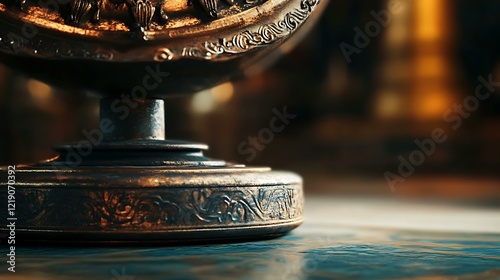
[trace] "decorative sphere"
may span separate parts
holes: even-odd
[[[23,0],[0,0],[0,61],[14,69],[56,86],[91,90],[108,97],[130,94],[152,97],[166,97],[174,94],[191,93],[216,85],[241,74],[246,69],[286,42],[291,45],[290,36],[298,31],[305,32],[326,4],[326,0],[144,0],[66,0],[35,2]]]

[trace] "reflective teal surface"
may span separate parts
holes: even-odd
[[[493,233],[472,233],[380,228],[325,224],[309,218],[305,224],[287,236],[272,240],[231,244],[225,244],[167,247],[115,247],[111,248],[87,247],[17,247],[16,253],[17,257],[16,273],[7,272],[7,264],[3,261],[0,279],[109,279],[113,280],[170,279],[422,279],[500,279],[500,235]]]

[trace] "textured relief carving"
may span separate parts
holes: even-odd
[[[213,18],[217,18],[218,16],[219,7],[218,6],[218,2],[221,0],[200,0],[200,4],[203,8],[205,12]],[[234,0],[225,0],[226,3],[231,6],[235,4]]]
[[[11,53],[22,54],[26,54],[37,57],[75,59],[86,59],[100,61],[109,61],[114,59],[114,53],[110,48],[90,46],[86,44],[80,44],[77,46],[70,45],[63,41],[47,41],[44,39],[31,39],[29,40],[15,33],[10,32],[5,35],[5,30],[0,29],[0,48]]]
[[[271,45],[287,38],[303,24],[319,4],[321,0],[301,0],[299,7],[292,9],[282,18],[270,23],[248,30],[241,31],[232,36],[220,38],[214,41],[208,41],[186,46],[171,46],[167,45],[150,49],[145,49],[133,54],[122,54],[108,47],[85,44],[71,45],[67,42],[51,40],[47,38],[39,37],[28,39],[13,33],[6,34],[7,30],[0,30],[0,49],[16,53],[48,58],[83,59],[106,61],[117,60],[128,60],[130,56],[136,55],[144,59],[157,62],[176,60],[184,58],[207,60],[226,60],[255,49]],[[168,18],[163,9],[156,7],[148,0],[130,0],[129,8],[136,12],[132,13],[137,22],[132,28],[139,32],[136,37],[147,40],[149,36],[146,32],[153,24],[155,18],[154,14],[160,14],[162,18]],[[89,6],[96,7],[103,5],[101,0],[72,0],[73,6],[77,6],[79,10],[86,11],[87,15],[83,16],[81,12],[72,14],[71,18],[75,23],[92,15],[95,19],[99,19],[99,8],[88,8]]]
[[[128,0],[127,4],[134,18],[134,27],[142,31],[150,29],[151,24],[155,10],[156,9],[150,1],[146,0]]]
[[[256,224],[290,220],[300,218],[302,214],[302,198],[301,189],[293,186],[277,186],[275,187],[215,188],[182,188],[169,190],[168,188],[154,189],[135,189],[131,190],[121,189],[102,190],[94,189],[67,189],[61,190],[55,189],[49,190],[45,188],[43,192],[36,189],[17,189],[18,213],[18,226],[67,227],[120,228],[149,228],[156,229],[178,227],[228,226],[242,224]]]
[[[211,59],[224,54],[238,54],[246,52],[259,47],[264,47],[288,36],[300,26],[304,22],[319,3],[319,0],[302,0],[299,8],[287,13],[283,19],[273,23],[264,25],[260,27],[255,31],[244,31],[228,39],[224,38],[219,39],[218,42],[205,42],[201,49],[198,47],[185,48],[182,52],[183,56],[200,58],[205,59]]]
[[[170,1],[162,0],[64,0],[49,4],[43,2],[27,2],[27,0],[13,0],[16,6],[20,7],[24,11],[28,13],[27,4],[38,8],[35,16],[43,18],[54,18],[53,15],[65,16],[65,24],[78,26],[93,30],[93,26],[99,26],[99,22],[103,19],[107,23],[101,26],[104,29],[115,29],[117,25],[126,24],[132,32],[138,30],[141,32],[154,30],[152,23],[155,23],[161,31],[163,25],[170,20],[169,12],[174,14],[174,21],[177,21],[176,26],[187,24],[195,18],[199,18],[204,21],[218,18],[237,13],[259,5],[267,0],[196,0],[195,4],[192,3],[193,0],[185,0],[184,7],[177,2],[170,4]],[[0,2],[12,6],[9,0],[0,0]],[[200,17],[200,10],[206,17]],[[238,8],[230,11],[235,4]],[[68,15],[64,10],[69,9]]]
[[[100,16],[100,11],[103,1],[104,0],[71,0],[70,2],[71,6],[71,10],[69,18],[69,23],[77,25],[81,22],[83,18],[90,14],[93,9],[93,17],[92,17],[94,21],[98,21]]]
[[[131,26],[131,29],[143,31],[150,29],[153,18],[156,8],[153,3],[148,0],[124,0],[117,3],[114,5],[126,5],[133,19]],[[105,0],[70,0],[71,11],[67,24],[78,25],[86,21],[90,18],[94,22],[98,22],[101,18],[100,14]],[[163,3],[162,1],[159,5]]]

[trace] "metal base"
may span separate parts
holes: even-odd
[[[60,157],[31,166],[17,166],[15,173],[15,212],[13,216],[4,208],[0,213],[0,233],[10,234],[8,218],[15,218],[16,240],[85,243],[167,243],[205,241],[225,242],[233,240],[267,238],[285,234],[302,223],[303,200],[302,181],[299,176],[292,173],[272,171],[268,168],[250,168],[204,157],[202,151],[207,146],[176,141],[133,140],[120,142],[107,142],[93,147],[91,153],[78,159],[74,151],[86,151],[82,145],[67,145],[56,148],[61,152]],[[0,201],[6,202],[8,198],[7,184],[3,179],[0,185]],[[7,174],[6,168],[2,168],[2,173]]]

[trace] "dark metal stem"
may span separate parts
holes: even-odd
[[[164,100],[160,99],[130,99],[124,100],[109,98],[105,98],[100,100],[100,127],[115,127],[108,133],[104,133],[103,141],[147,140],[165,140]]]

